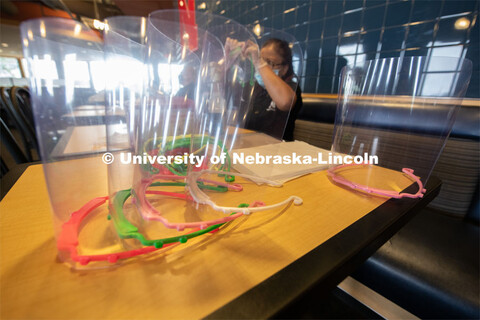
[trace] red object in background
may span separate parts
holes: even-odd
[[[178,5],[180,12],[180,30],[183,35],[182,40],[182,45],[187,45],[192,52],[198,49],[198,31],[195,19],[195,0],[178,0]]]

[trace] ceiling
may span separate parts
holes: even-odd
[[[21,43],[20,38],[20,31],[18,26],[14,25],[10,25],[0,24],[0,40],[1,38],[0,54],[2,56],[14,56],[16,57],[23,56]]]
[[[30,1],[23,1],[0,0],[0,56],[14,56],[19,57],[23,55],[20,37],[19,25],[22,21],[30,19],[48,16],[55,16],[59,17],[80,19],[83,17],[102,20],[108,17],[118,15],[146,16],[151,12],[157,10],[174,8],[176,0],[78,0],[52,0]]]

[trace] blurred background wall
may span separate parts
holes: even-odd
[[[435,0],[342,0],[272,1],[242,0],[243,1],[208,0],[196,2],[198,9],[229,17],[254,29],[256,25],[283,30],[294,35],[303,47],[305,64],[301,85],[304,92],[317,93],[337,93],[340,69],[347,63],[378,58],[420,55],[466,57],[474,62],[474,69],[467,97],[479,98],[479,65],[480,59],[479,44],[480,40],[478,19],[479,1]]]

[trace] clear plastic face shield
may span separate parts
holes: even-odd
[[[156,81],[146,77],[146,66],[159,56],[147,56],[146,19],[133,17],[110,18],[103,42],[99,33],[71,20],[63,19],[42,19],[25,22],[21,26],[25,54],[31,77],[32,97],[39,142],[50,198],[54,213],[54,226],[60,259],[75,268],[98,268],[139,256],[149,258],[153,252],[179,243],[217,229],[219,224],[203,230],[191,230],[187,233],[171,235],[163,234],[160,240],[147,240],[141,232],[142,220],[136,226],[127,219],[127,213],[133,214],[134,205],[130,202],[136,166],[126,164],[117,156],[122,152],[137,155],[140,143],[145,141],[140,130],[148,134],[162,128],[158,123],[149,126],[141,117],[154,119],[149,113],[162,112],[160,104],[166,93],[173,97],[170,73],[163,73],[159,91],[151,90],[145,95],[146,86]],[[192,102],[169,103],[180,109],[187,105],[191,108]],[[154,108],[147,109],[144,96],[148,96],[153,103]],[[99,157],[107,150],[117,159],[103,157]],[[198,58],[184,60],[193,65],[198,64]],[[170,44],[165,50],[176,48],[169,41],[155,40]],[[183,190],[185,183],[173,181]],[[169,189],[167,193],[170,198],[177,195]],[[158,195],[160,191],[153,190],[146,193]],[[168,117],[164,116],[163,120],[169,124]],[[110,163],[107,180],[107,163]],[[160,56],[157,61],[164,62]]]
[[[260,86],[257,79],[259,74],[257,68],[262,54],[257,40],[265,41],[265,38],[255,36],[250,31],[235,25],[232,21],[218,17],[214,21],[203,16],[196,22],[209,24],[207,29],[218,37],[225,45],[225,58],[219,60],[218,66],[225,76],[225,100],[213,103],[210,108],[205,102],[206,111],[200,117],[198,135],[214,140],[207,146],[195,145],[194,150],[204,150],[202,156],[206,159],[210,159],[210,164],[202,170],[192,169],[189,178],[192,183],[196,179],[202,178],[212,181],[223,181],[234,183],[241,188],[242,192],[220,194],[198,188],[196,184],[189,183],[189,189],[196,202],[206,204],[217,210],[231,212],[235,209],[232,204],[236,198],[243,197],[245,203],[262,203],[262,207],[245,209],[243,213],[248,213],[273,208],[283,207],[289,203],[301,204],[301,199],[293,196],[277,201],[260,200],[269,198],[281,184],[268,178],[275,170],[273,165],[254,160],[250,166],[262,166],[261,172],[267,177],[265,179],[257,175],[252,176],[253,172],[245,162],[259,152],[264,156],[279,155],[280,144],[287,122],[289,111],[284,112],[276,108],[275,104],[264,87]],[[264,66],[272,69],[289,87],[292,93],[289,97],[292,108],[297,85],[290,63],[285,64],[284,56],[292,57],[290,52],[295,42],[293,38],[282,32],[276,33],[269,29],[269,37],[277,37],[290,40],[287,53],[279,51],[275,45],[269,47],[269,56],[281,61],[282,74],[278,73],[277,66]],[[301,68],[301,49],[295,45],[296,66]],[[226,171],[231,173],[217,175],[216,171]],[[205,78],[212,78],[206,73]]]
[[[143,33],[145,41],[142,45],[144,53],[143,59],[146,71],[144,78],[144,89],[140,108],[136,109],[134,130],[136,137],[132,158],[128,165],[134,171],[131,183],[132,188],[116,189],[111,192],[112,216],[117,231],[121,237],[136,246],[152,246],[158,248],[175,243],[185,242],[189,239],[216,229],[192,230],[185,233],[178,233],[184,228],[185,215],[193,215],[195,210],[188,206],[187,198],[184,192],[187,172],[187,165],[185,157],[189,155],[193,128],[195,121],[195,98],[197,87],[197,77],[203,45],[208,47],[217,46],[221,49],[221,45],[218,40],[202,31],[198,31],[204,41],[194,51],[190,50],[189,41],[183,36],[181,25],[173,21],[150,18],[146,19],[136,18],[145,22],[145,26],[136,29],[136,34]],[[191,226],[198,229],[199,224]],[[117,178],[111,177],[111,182]]]
[[[264,184],[260,187],[248,178],[243,177],[234,171],[232,155],[237,148],[272,144],[280,142],[275,138],[246,129],[245,127],[255,83],[254,77],[255,67],[251,59],[246,53],[249,45],[254,46],[259,54],[255,38],[250,31],[232,20],[217,16],[203,14],[196,12],[195,26],[189,29],[204,30],[218,38],[224,47],[222,51],[216,50],[204,50],[202,56],[201,67],[199,75],[196,113],[197,117],[195,131],[192,137],[192,154],[202,160],[190,164],[187,184],[189,189],[189,194],[197,204],[205,204],[217,211],[228,213],[235,211],[239,195],[243,196],[243,203],[248,204],[263,202],[258,200],[264,194],[275,191],[266,185],[281,185],[266,179],[257,178],[255,182]],[[174,12],[160,11],[152,14],[150,18],[174,20],[176,16]],[[256,187],[255,192],[239,192],[244,186],[238,180]],[[211,185],[224,187],[236,192],[220,192],[210,189]],[[266,208],[243,208],[244,213],[262,210]],[[289,198],[280,204],[284,205],[295,199],[297,204],[301,201],[296,198]],[[218,175],[218,171],[226,172]],[[210,221],[202,225],[209,225]]]
[[[179,163],[168,165],[150,166],[151,171],[144,173],[145,167],[137,166],[143,172],[135,178],[133,193],[134,199],[143,221],[133,221],[143,225],[144,234],[149,234],[148,239],[158,238],[158,229],[154,230],[149,227],[155,224],[145,221],[160,221],[165,227],[179,231],[184,229],[199,228],[203,230],[214,225],[230,221],[244,214],[263,209],[259,207],[262,202],[257,200],[261,192],[245,193],[250,196],[238,201],[238,191],[243,191],[243,186],[235,182],[228,151],[233,149],[239,129],[243,126],[243,99],[247,100],[253,84],[252,62],[242,56],[241,47],[233,48],[228,45],[233,38],[238,42],[254,41],[251,34],[238,24],[220,17],[196,14],[196,25],[182,26],[179,11],[167,11],[152,12],[147,21],[147,44],[152,38],[167,37],[176,48],[163,53],[161,57],[167,56],[174,61],[172,52],[191,57],[194,62],[196,57],[200,57],[200,65],[197,69],[196,89],[195,119],[172,117],[174,121],[168,124],[168,128],[185,128],[171,132],[165,136],[167,122],[162,120],[152,126],[156,131],[156,140],[147,139],[148,148],[142,151],[151,150],[150,156],[159,156],[165,151],[170,155],[179,159]],[[174,199],[164,199],[168,188],[173,186],[178,187]],[[209,195],[221,195],[225,198],[224,205],[218,205]],[[298,205],[302,200],[291,197],[277,205],[284,205],[294,200]],[[182,196],[181,186],[187,184],[189,191],[187,195]],[[143,139],[153,135],[141,130]],[[220,159],[224,155],[225,160],[210,162],[212,158]],[[168,101],[162,100],[157,105],[168,105]],[[186,172],[184,162],[188,163],[188,175]],[[225,171],[221,176],[212,172]],[[157,50],[167,50],[165,44]],[[184,127],[189,121],[194,127]],[[264,183],[276,184],[264,179]],[[150,26],[154,34],[150,35],[149,30]],[[152,89],[151,83],[145,88]],[[147,115],[141,119],[151,119]],[[242,205],[242,210],[238,209],[238,205]],[[137,145],[145,145],[144,141]],[[180,80],[184,80],[183,73]],[[158,129],[163,125],[163,130]]]
[[[102,161],[101,155],[106,151],[105,121],[116,120],[105,114],[105,77],[103,43],[99,33],[90,29],[86,26],[72,20],[56,18],[43,18],[21,23],[22,41],[30,77],[30,86],[39,148],[53,212],[54,227],[60,259],[74,267],[80,267],[104,252],[117,252],[123,249],[120,239],[115,232],[111,223],[107,222],[108,208],[106,204],[107,186],[107,167]],[[99,259],[107,261],[108,257]]]
[[[113,197],[117,191],[131,188],[135,166],[131,163],[125,163],[128,158],[138,154],[137,146],[138,132],[144,94],[144,87],[146,83],[147,69],[144,62],[146,54],[146,19],[138,17],[125,17],[112,17],[105,21],[106,26],[104,34],[105,68],[106,86],[105,91],[107,115],[117,115],[106,123],[108,152],[113,156],[114,161],[108,165],[109,181],[109,194]]]
[[[184,193],[187,168],[184,156],[189,156],[195,122],[194,101],[196,94],[200,57],[215,55],[223,57],[223,46],[217,38],[200,29],[195,28],[197,40],[193,47],[193,38],[186,37],[182,25],[174,20],[164,20],[151,16],[146,22],[144,51],[147,70],[144,99],[136,117],[135,130],[137,139],[135,143],[135,156],[145,157],[154,161],[130,166],[134,171],[133,188],[120,190],[115,182],[118,177],[126,175],[117,170],[111,178],[111,202],[113,223],[120,236],[133,246],[151,246],[159,248],[176,243],[183,243],[190,239],[217,229],[220,225],[237,217],[230,218],[220,215],[216,218],[195,208],[189,204],[190,197]],[[198,181],[202,188],[209,188],[218,192],[227,192],[226,183],[219,185],[203,185],[205,181]],[[118,45],[123,46],[120,42],[108,50],[119,51]],[[123,31],[111,27],[108,33]],[[129,48],[135,48],[138,43],[129,43]],[[215,89],[224,90],[221,85]],[[124,42],[126,38],[117,38]],[[137,27],[137,34],[142,31]],[[167,161],[156,161],[161,158]],[[117,25],[124,26],[125,22]],[[184,229],[190,229],[180,233]]]
[[[360,191],[394,198],[409,197],[423,197],[424,187],[444,146],[452,127],[471,75],[472,63],[466,59],[443,57],[406,57],[375,60],[356,65],[348,65],[343,69],[339,102],[337,110],[332,151],[334,152],[329,173],[334,182]],[[401,191],[414,182],[419,186],[408,192]]]
[[[122,16],[120,17],[112,17],[105,21],[104,40],[107,114],[117,116],[118,121],[108,121],[107,126],[107,135],[109,151],[113,152],[117,150],[130,150],[135,151],[136,141],[138,135],[136,123],[140,114],[143,92],[146,79],[146,69],[144,61],[146,53],[145,43],[146,39],[146,18]]]

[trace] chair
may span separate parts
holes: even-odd
[[[15,123],[14,120],[9,118],[9,115],[10,113],[3,101],[3,98],[0,97],[0,116],[4,121],[9,128],[11,127],[15,127]],[[2,91],[4,87],[0,87],[0,92]]]
[[[14,107],[18,112],[22,114],[24,119],[32,130],[35,133],[34,127],[35,129],[33,111],[31,105],[30,97],[30,93],[28,89],[23,87],[14,86],[10,90],[10,98]]]
[[[38,150],[36,138],[35,133],[33,127],[29,123],[27,117],[21,110],[16,108],[13,104],[10,98],[10,93],[8,89],[4,87],[0,89],[0,92],[2,107],[5,110],[9,120],[15,124],[15,128],[19,131],[20,137],[25,150],[25,155],[28,161],[33,161],[31,149]]]
[[[0,160],[0,201],[5,196],[21,175],[28,166],[35,163],[28,162],[28,160],[15,139],[12,133],[8,128],[6,124],[0,116],[0,139],[2,147],[4,146],[8,154],[2,153]],[[11,165],[15,163],[17,165]]]
[[[0,119],[0,136],[2,144],[4,145],[10,154],[10,155],[17,164],[29,162],[26,156],[25,156],[17,142],[5,123],[1,117]],[[2,157],[1,160],[1,170],[2,176],[8,172],[8,168]]]

